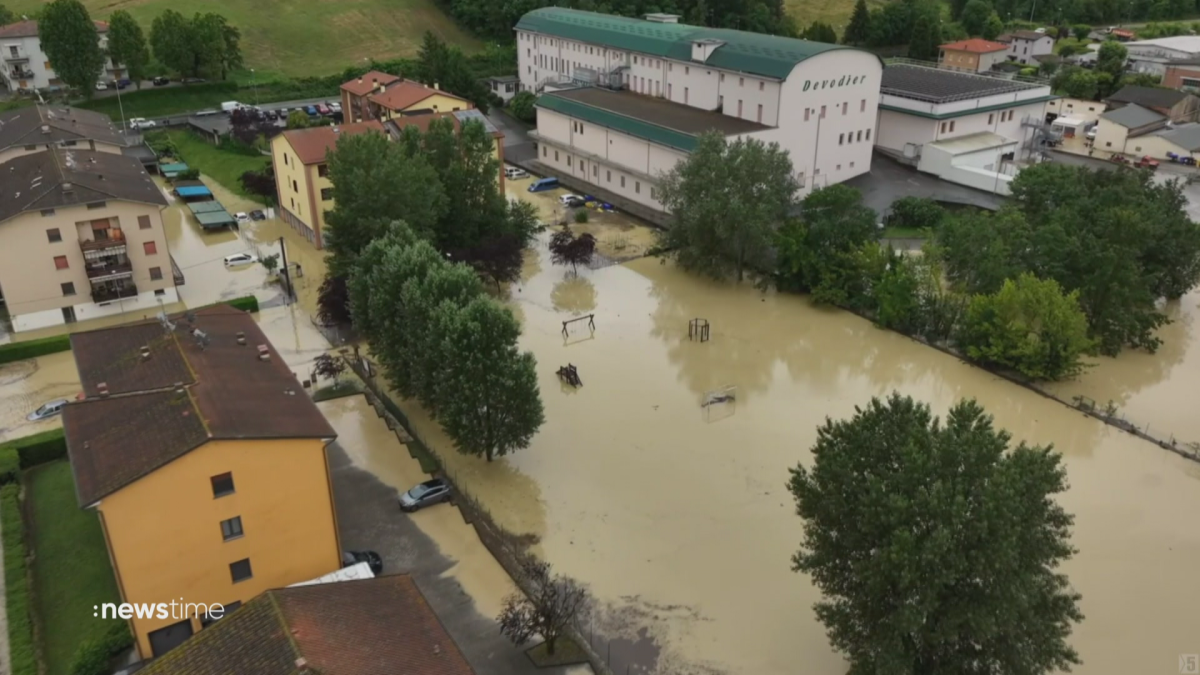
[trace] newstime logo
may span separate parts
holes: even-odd
[[[213,620],[223,618],[225,607],[219,603],[206,604],[200,603],[185,603],[181,597],[178,601],[173,600],[168,603],[107,603],[93,606],[93,616],[98,618],[143,619],[172,619],[181,620],[193,617],[207,617]]]

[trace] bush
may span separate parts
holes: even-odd
[[[251,313],[259,311],[258,299],[252,295],[237,298],[226,303],[235,308]]]
[[[71,671],[72,675],[107,675],[111,670],[110,665],[113,658],[133,646],[134,638],[126,622],[121,619],[111,624],[104,635],[99,638],[93,638],[82,643],[76,651],[74,662]]]
[[[64,431],[61,427],[36,434],[16,439],[0,444],[0,452],[11,449],[16,452],[20,469],[24,470],[45,463],[66,458],[67,450]]]
[[[583,208],[576,211],[574,217],[575,222],[580,224],[587,223],[589,219],[589,214],[587,209]]]
[[[536,123],[537,116],[535,107],[536,97],[532,92],[526,91],[521,91],[515,95],[509,103],[509,111],[518,120],[532,124]]]
[[[69,351],[71,348],[69,335],[60,335],[39,339],[12,343],[0,346],[0,364],[11,362],[64,351]]]
[[[0,535],[2,535],[6,592],[6,603],[11,675],[38,675],[38,666],[34,647],[32,613],[24,528],[20,505],[20,485],[13,483],[0,488]]]
[[[927,228],[935,231],[941,223],[946,211],[942,206],[932,199],[913,197],[902,198],[893,203],[885,224],[889,227],[918,230]]]
[[[19,456],[15,448],[9,447],[0,447],[0,485],[6,485],[12,483],[18,482],[20,471],[20,461]]]

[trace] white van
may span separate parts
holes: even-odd
[[[243,105],[236,101],[228,101],[221,104],[221,110],[226,113],[231,113]]]
[[[529,177],[529,174],[523,169],[516,167],[506,167],[504,173],[506,179],[511,180],[517,180]]]

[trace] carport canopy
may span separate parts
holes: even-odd
[[[194,197],[211,196],[212,194],[209,188],[202,186],[188,186],[176,188],[178,195],[185,198]]]
[[[222,209],[221,211],[195,213],[195,217],[201,226],[205,229],[213,229],[235,224],[236,222],[232,216]]]
[[[188,204],[189,209],[195,214],[213,212],[221,212],[225,210],[220,202],[213,200],[204,201],[192,202]]]
[[[173,178],[179,174],[188,171],[190,167],[185,163],[162,164],[159,169],[163,176],[167,178]]]

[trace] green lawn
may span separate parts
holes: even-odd
[[[930,233],[929,229],[923,228],[886,227],[883,231],[882,238],[887,239],[923,239],[928,237]]]
[[[238,89],[238,82],[214,83],[157,89],[148,87],[138,91],[130,89],[119,98],[113,96],[76,102],[75,106],[107,114],[115,120],[119,120],[122,106],[126,120],[135,117],[159,118],[206,109],[217,109],[223,101],[237,100],[245,103],[256,104],[280,101],[324,98],[335,100],[339,97],[338,83],[314,82],[303,82],[296,80],[264,82],[252,87],[247,80]],[[234,77],[240,82],[240,74]]]
[[[262,202],[261,197],[246,193],[240,183],[240,176],[247,171],[259,170],[270,164],[270,158],[262,155],[252,156],[220,148],[209,143],[191,131],[174,130],[167,132],[184,162],[208,176],[236,194]]]
[[[67,461],[57,461],[31,470],[27,475],[27,507],[32,524],[29,535],[34,557],[32,565],[35,605],[43,654],[47,663],[47,675],[69,675],[77,646],[86,639],[102,635],[110,622],[93,618],[93,607],[108,602],[121,602],[98,518],[94,512],[82,510],[77,503],[72,473]]]
[[[333,74],[368,58],[382,60],[416,55],[424,31],[431,31],[447,42],[473,53],[481,44],[461,29],[430,0],[205,0],[197,4],[180,4],[171,0],[139,0],[135,2],[113,2],[109,0],[82,0],[94,19],[103,20],[115,9],[126,9],[136,18],[148,36],[153,19],[165,9],[173,8],[189,16],[195,12],[214,12],[224,16],[241,31],[241,44],[247,67],[296,77]],[[10,0],[4,4],[16,14],[32,14],[44,5],[44,0]]]
[[[819,21],[833,26],[840,39],[851,16],[856,0],[785,0],[785,6],[787,13],[793,17],[797,25],[802,29],[807,27],[815,21]],[[886,4],[886,0],[867,0],[868,9],[873,9]]]

